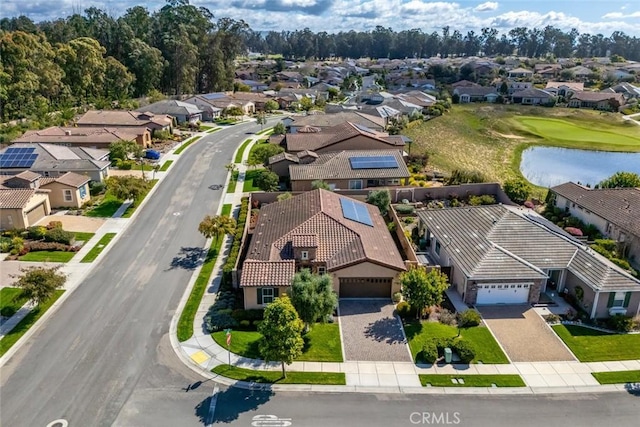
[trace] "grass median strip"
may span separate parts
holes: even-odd
[[[215,242],[209,250],[187,301],[179,319],[177,329],[177,334],[179,341],[187,341],[193,334],[193,325],[196,312],[201,301],[208,283],[222,243],[222,238],[219,242]]]
[[[116,233],[106,233],[98,242],[85,256],[80,262],[83,263],[89,263],[94,261],[106,247],[114,237],[115,237]]]
[[[164,162],[160,169],[161,172],[167,171],[173,162],[173,160],[168,160]]]
[[[178,155],[187,148],[187,147],[201,138],[201,136],[197,136],[188,140],[181,145],[174,153],[174,154]]]
[[[429,385],[440,387],[491,387],[495,384],[496,387],[526,387],[525,383],[519,375],[456,375],[434,374],[422,374],[418,376],[423,387]]]
[[[248,145],[252,140],[250,139],[246,139],[239,148],[234,159],[235,164],[236,163],[241,163],[244,151]]]
[[[78,242],[80,241],[85,243],[91,239],[95,234],[96,233],[84,232],[78,232],[70,231],[75,234],[74,235],[75,241]]]
[[[205,132],[207,133],[212,133],[221,129],[223,128],[220,127],[217,127],[210,129]]]
[[[33,308],[30,313],[25,316],[17,325],[0,340],[0,356],[4,355],[28,330],[55,302],[64,292],[64,290],[57,290],[52,297],[46,302]]]
[[[232,205],[230,204],[224,204],[221,211],[221,215],[226,216],[231,216]]]
[[[239,175],[239,171],[235,170],[237,171],[233,171],[232,177],[229,182],[227,190],[227,193],[233,193],[235,192],[238,179]]]
[[[613,384],[636,383],[640,383],[640,370],[633,370],[631,371],[618,371],[600,372],[596,372],[592,373],[593,377],[601,384]]]
[[[262,371],[252,370],[226,365],[218,365],[211,371],[222,376],[236,380],[259,383],[274,384],[308,384],[331,385],[346,385],[346,378],[344,373],[318,372],[287,372],[286,378],[283,378],[281,370],[271,371]]]
[[[14,313],[18,311],[28,300],[28,299],[22,296],[21,297],[22,289],[18,288],[7,287],[3,288],[0,288],[0,312],[4,316],[10,317]]]
[[[243,185],[243,192],[247,192],[260,191],[260,189],[254,185],[254,180],[261,172],[264,168],[255,169],[247,170],[245,175],[245,179]]]

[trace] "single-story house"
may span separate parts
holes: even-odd
[[[610,92],[619,93],[623,95],[625,99],[629,100],[630,99],[636,99],[640,98],[640,87],[626,82],[622,82],[604,90]]]
[[[114,142],[129,141],[134,141],[141,146],[146,148],[152,145],[150,128],[133,126],[127,127],[59,127],[55,126],[40,130],[30,130],[26,132],[20,137],[12,142],[57,144],[65,146],[109,149],[109,145]]]
[[[308,126],[323,129],[330,128],[344,123],[349,122],[363,126],[375,131],[381,132],[385,130],[386,122],[383,118],[367,114],[357,111],[342,111],[332,114],[315,114],[303,116],[290,116],[283,119],[282,121],[289,133],[297,133],[299,129]]]
[[[213,121],[220,117],[223,109],[214,105],[211,101],[217,98],[223,98],[225,94],[217,94],[208,94],[198,95],[185,99],[183,102],[191,104],[197,107],[201,112],[202,120],[207,121]]]
[[[460,294],[464,302],[471,305],[537,303],[543,292],[568,292],[575,295],[582,308],[593,318],[605,318],[614,314],[637,315],[640,311],[640,281],[632,276],[531,210],[501,205],[423,210],[418,212],[420,229],[423,233],[429,255],[439,264],[450,269],[449,278],[453,288]]]
[[[270,157],[267,163],[267,167],[285,181],[289,178],[289,166],[291,165],[306,164],[314,162],[319,158],[318,154],[312,151],[305,150],[292,154],[284,152]]]
[[[353,150],[323,153],[314,162],[305,164],[290,164],[289,169],[289,177],[292,191],[311,191],[313,181],[320,180],[325,181],[332,189],[362,189],[385,186],[393,186],[406,185],[411,175],[406,165],[401,150]]]
[[[512,103],[518,104],[529,105],[544,105],[550,103],[554,101],[554,95],[544,90],[539,89],[535,88],[530,88],[525,90],[513,93],[511,97]]]
[[[496,83],[495,88],[498,92],[501,90],[503,83],[506,83],[507,87],[507,93],[510,97],[513,93],[524,90],[529,89],[534,85],[530,82],[510,81],[505,82],[499,81],[501,82]]]
[[[581,92],[577,92],[572,95],[568,102],[568,107],[579,108],[589,108],[608,111],[618,111],[619,107],[623,106],[626,102],[622,94],[618,93],[594,92],[583,91]]]
[[[634,265],[640,265],[640,188],[592,189],[572,182],[568,182],[551,188],[550,191],[552,203],[557,207],[564,210],[587,224],[593,224],[606,237],[617,241],[622,247],[624,254],[629,257]]]
[[[319,154],[331,151],[354,150],[369,150],[392,149],[403,150],[407,139],[399,135],[392,135],[382,132],[378,132],[357,124],[348,122],[316,132],[298,132],[294,134],[286,134],[284,144],[287,152],[294,153],[307,150],[313,151]]]
[[[142,127],[149,128],[152,132],[157,131],[172,131],[174,120],[171,116],[164,114],[155,114],[148,112],[131,111],[121,110],[89,110],[78,119],[75,124],[79,127]]]
[[[22,229],[33,225],[51,213],[51,209],[48,195],[50,190],[26,188],[8,188],[0,185],[0,230],[13,229]]]
[[[56,208],[59,207],[71,207],[78,208],[91,199],[89,187],[90,178],[84,175],[80,175],[72,172],[68,172],[61,176],[55,178],[51,177],[43,177],[39,174],[28,171],[24,171],[16,175],[0,175],[0,184],[5,189],[31,189],[36,190],[40,189],[48,191],[49,206]]]
[[[532,78],[534,73],[531,70],[519,67],[508,71],[508,78],[512,79],[517,78]]]
[[[136,110],[142,113],[149,113],[172,116],[178,124],[187,123],[195,123],[202,120],[202,110],[194,104],[175,100],[162,100],[140,108]]]
[[[39,143],[15,143],[4,149],[0,150],[0,168],[3,174],[14,175],[24,171],[30,171],[46,177],[58,177],[70,172],[85,175],[93,181],[101,182],[108,176],[111,163],[109,159],[109,151],[104,149],[97,149],[82,147],[68,147],[59,145]]]
[[[496,89],[492,87],[476,87],[470,86],[468,87],[459,87],[454,89],[453,94],[459,97],[459,103],[482,102],[495,102],[498,97],[500,96]]]
[[[569,97],[575,93],[580,92],[584,90],[584,83],[580,82],[566,82],[548,81],[544,90],[554,95],[559,96]]]
[[[239,285],[244,294],[244,309],[263,307],[288,290],[295,272],[302,268],[308,268],[318,274],[327,274],[331,276],[335,292],[342,298],[389,298],[400,289],[398,274],[405,270],[405,264],[377,207],[326,190],[318,189],[295,196],[290,199],[264,205],[260,208],[255,228],[250,231],[247,254],[241,265]]]

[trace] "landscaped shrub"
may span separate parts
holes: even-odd
[[[555,314],[551,313],[553,314],[543,315],[543,317],[547,323],[554,324],[558,323],[561,321],[561,317],[559,315]]]
[[[634,325],[632,317],[619,314],[610,317],[607,321],[607,324],[610,329],[620,332],[629,332],[634,329]]]
[[[3,236],[4,237],[0,237],[0,253],[7,253],[11,251],[12,247],[11,239]]]
[[[394,207],[394,208],[398,214],[405,215],[413,214],[415,210],[414,206],[413,205],[405,204],[399,204]]]
[[[473,347],[469,342],[462,339],[454,339],[452,345],[452,350],[456,352],[460,358],[461,362],[466,363],[470,363],[474,359],[475,355],[475,351]]]
[[[48,230],[57,229],[62,229],[63,225],[61,221],[50,221],[46,227]]]
[[[35,241],[33,242],[29,242],[25,243],[24,247],[28,252],[43,251],[70,251],[71,246],[62,243],[52,242]]]
[[[262,320],[256,320],[252,321],[252,326],[257,329],[262,322]]]
[[[399,303],[402,299],[402,293],[400,292],[395,292],[392,297],[392,301],[395,303]]]
[[[238,324],[231,315],[231,309],[222,309],[224,310],[215,311],[210,314],[206,316],[205,321],[208,329],[213,332],[225,329],[232,328],[237,328]]]
[[[434,340],[430,339],[425,343],[419,356],[420,359],[427,363],[431,363],[431,364],[435,363],[438,358],[438,349]]]
[[[92,196],[96,196],[103,193],[106,189],[106,187],[104,183],[95,181],[91,181],[90,184],[90,195]]]
[[[479,313],[475,310],[470,309],[458,314],[458,322],[461,327],[469,327],[478,326],[481,322],[481,317]]]
[[[473,206],[486,205],[491,205],[496,204],[496,200],[494,196],[490,195],[481,195],[479,196],[470,196],[469,199],[469,204]]]
[[[456,315],[450,311],[446,309],[442,309],[439,315],[439,319],[440,323],[447,325],[452,325],[450,326],[456,325]]]
[[[402,301],[396,306],[396,310],[401,319],[406,320],[415,319],[416,317],[416,310],[412,308],[408,302],[404,301]]]
[[[47,232],[47,228],[43,226],[33,226],[27,228],[27,238],[33,240],[40,240],[44,239]]]
[[[240,210],[238,215],[236,231],[233,237],[233,242],[228,256],[222,269],[223,273],[222,278],[221,288],[231,289],[232,279],[231,275],[235,266],[240,250],[240,246],[245,225],[248,213],[248,198],[243,198],[241,204]]]
[[[47,231],[44,237],[45,241],[49,242],[53,242],[62,243],[68,245],[72,243],[75,237],[73,233],[66,231],[61,228],[54,228]]]
[[[251,321],[247,320],[243,320],[239,322],[239,329],[242,330],[247,330],[251,329]]]
[[[12,317],[16,312],[17,311],[15,307],[11,306],[6,306],[8,307],[3,307],[0,311],[0,315],[4,317]]]

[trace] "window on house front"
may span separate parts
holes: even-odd
[[[626,292],[615,292],[615,295],[613,301],[612,307],[623,307],[625,302]]]
[[[362,189],[363,187],[363,185],[362,180],[350,180],[349,183],[349,189]]]
[[[278,297],[279,290],[276,288],[271,288],[268,287],[264,288],[257,288],[257,301],[258,305],[266,305],[272,303],[274,299]]]
[[[303,260],[307,260],[309,259],[309,255],[308,251],[301,251],[301,259]]]
[[[435,250],[436,254],[440,255],[441,246],[439,242],[437,241],[436,240],[435,246]]]
[[[64,189],[66,190],[63,190],[64,194],[64,199],[66,202],[70,202],[73,201],[72,191],[68,189]]]
[[[317,269],[317,273],[321,275],[327,274],[326,273],[326,267],[322,266],[319,266]]]

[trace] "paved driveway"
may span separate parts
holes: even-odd
[[[394,306],[389,302],[381,300],[340,300],[340,323],[346,361],[412,361],[402,330],[400,322],[393,316]]]
[[[45,217],[37,223],[37,225],[46,226],[52,221],[57,221],[62,222],[62,228],[69,231],[82,232],[88,232],[95,233],[107,220],[103,218],[85,217],[86,216],[67,215],[59,214],[57,215],[50,215]]]
[[[494,306],[482,306],[478,307],[485,321],[509,357],[514,362],[565,361],[574,361],[575,359],[557,336],[539,315],[528,305],[498,305]]]

